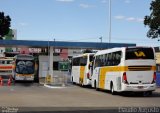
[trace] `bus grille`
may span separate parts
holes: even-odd
[[[129,71],[147,71],[151,70],[152,67],[150,66],[128,66]]]

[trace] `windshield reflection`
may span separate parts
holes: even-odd
[[[23,74],[33,74],[34,72],[34,62],[32,61],[27,60],[29,61],[19,60],[17,61],[16,62],[16,73]]]

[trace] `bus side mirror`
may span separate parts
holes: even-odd
[[[92,66],[92,62],[91,62],[88,67],[88,69],[92,68],[93,64]]]

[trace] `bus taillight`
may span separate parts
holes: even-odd
[[[123,82],[126,84],[128,84],[126,72],[124,72],[123,75]]]
[[[90,79],[90,75],[91,74],[87,73],[87,78]]]
[[[153,77],[153,79],[152,84],[156,82],[156,72],[154,72]]]

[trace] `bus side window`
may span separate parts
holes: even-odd
[[[108,66],[112,66],[112,54],[110,52],[108,55]]]
[[[103,59],[102,62],[102,66],[105,66],[105,55],[103,55],[102,58]]]
[[[80,58],[74,58],[72,64],[74,66],[79,66],[80,60]]]
[[[99,56],[96,56],[95,61],[95,68],[99,66],[99,62],[101,62],[99,60]]]
[[[116,65],[116,53],[114,53],[116,52],[112,53],[112,66]]]
[[[108,58],[108,54],[105,54],[105,56],[104,65],[107,66]]]
[[[87,57],[81,57],[80,60],[80,66],[86,66],[87,62]]]
[[[119,52],[115,52],[115,65],[119,65],[119,64],[121,61],[121,51],[117,51]]]
[[[100,55],[99,63],[99,67],[102,67],[103,65],[103,55]]]

